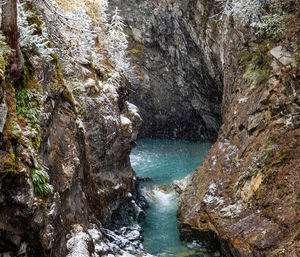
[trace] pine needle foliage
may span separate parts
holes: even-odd
[[[257,34],[260,36],[265,36],[274,40],[280,40],[281,36],[285,31],[285,26],[288,20],[292,18],[292,15],[290,15],[288,10],[291,8],[295,8],[297,0],[215,0],[220,7],[221,11],[218,15],[221,19],[225,16],[231,16],[245,25],[249,25],[257,30]]]
[[[112,18],[110,24],[108,24],[108,48],[110,56],[111,61],[114,63],[118,71],[123,72],[121,73],[127,72],[130,70],[130,66],[129,61],[127,57],[127,51],[128,45],[127,36],[124,32],[125,25],[118,8],[115,8],[114,13],[113,11]]]

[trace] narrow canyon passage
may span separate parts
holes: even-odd
[[[300,0],[294,0],[153,0],[0,0],[0,257],[253,257],[300,257]],[[210,244],[220,251],[208,250]]]
[[[146,212],[146,219],[142,224],[144,241],[143,243],[145,250],[151,254],[158,256],[198,256],[202,257],[219,256],[218,253],[214,253],[205,248],[202,242],[195,242],[186,244],[179,240],[178,223],[176,218],[177,202],[177,195],[171,184],[175,180],[181,179],[194,170],[203,160],[211,147],[211,143],[191,142],[178,140],[142,139],[138,139],[136,147],[133,150],[130,157],[132,166],[140,178],[149,178],[147,182],[142,182],[141,189],[148,201],[150,207]]]

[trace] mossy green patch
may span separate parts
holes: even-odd
[[[18,119],[17,119],[16,115],[12,114],[10,114],[7,119],[6,124],[6,128],[8,139],[15,141],[18,141],[20,139],[22,132],[22,131],[18,123]]]
[[[274,249],[273,256],[276,257],[284,256],[285,252],[285,249],[276,249],[275,251]]]
[[[287,160],[289,156],[289,152],[287,150],[283,150],[281,151],[277,151],[271,163],[272,166],[284,165],[285,161]]]
[[[129,36],[132,35],[132,31],[129,27],[125,27],[127,28],[124,28],[123,32],[127,35]]]
[[[265,154],[264,159],[264,160],[266,164],[269,160],[272,152],[272,149],[268,149]]]
[[[77,115],[78,111],[77,108],[79,107],[73,95],[73,93],[71,89],[65,84],[61,68],[59,59],[56,53],[51,53],[51,56],[53,59],[55,70],[54,76],[57,83],[57,84],[63,88],[63,96],[67,102],[68,101],[74,108],[74,111]],[[57,87],[55,86],[57,85],[53,84],[54,87]]]
[[[244,74],[243,77],[244,80],[249,80],[253,83],[257,85],[261,84],[266,81],[270,78],[271,69],[270,62],[270,57],[268,53],[269,49],[269,42],[265,41],[265,42],[259,44],[255,44],[253,45],[254,51],[252,54],[249,50],[245,50],[241,53],[242,57],[242,58],[238,59],[238,64],[245,66],[248,62],[249,63],[248,68]]]
[[[145,58],[145,49],[143,44],[135,42],[133,45],[133,41],[130,46],[132,47],[129,51],[130,57],[135,61],[139,61]]]
[[[7,62],[7,58],[5,56],[1,55],[0,56],[0,76],[1,80],[4,80],[5,78],[5,73]]]
[[[3,80],[5,79],[5,73],[7,62],[7,56],[11,51],[10,47],[7,44],[5,38],[0,30],[0,79]]]
[[[244,49],[239,55],[237,62],[238,65],[244,67],[249,64],[249,63],[252,59],[252,55],[249,51],[248,49]]]

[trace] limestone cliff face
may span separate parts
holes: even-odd
[[[140,131],[140,137],[182,138],[191,139],[215,140],[221,123],[222,75],[214,57],[209,58],[210,66],[204,65],[206,56],[206,49],[201,47],[187,28],[185,16],[193,7],[193,3],[189,1],[138,1],[134,0],[118,1],[111,1],[121,9],[121,13],[129,27],[126,30],[130,42],[129,47],[129,53],[138,75],[137,79],[133,82],[133,90],[130,95],[131,101],[138,106],[143,122]]]
[[[57,56],[54,51],[44,59],[42,55],[23,47],[23,53],[26,59],[26,66],[21,80],[13,85],[8,77],[1,76],[0,97],[0,255],[11,256],[101,256],[112,251],[102,232],[102,228],[121,224],[126,221],[124,215],[128,209],[133,209],[137,206],[135,202],[138,196],[136,176],[130,165],[129,154],[134,143],[141,120],[134,106],[127,101],[127,80],[123,77],[117,76],[113,66],[97,64],[81,55],[82,59],[71,62]],[[34,35],[47,28],[43,21],[52,18],[48,12],[42,14],[33,5],[25,6],[25,11],[30,13],[33,22],[40,26]],[[53,39],[56,48],[63,52],[65,46]],[[35,40],[29,33],[29,40]]]
[[[206,239],[222,249],[224,256],[299,256],[299,223],[300,209],[299,194],[300,148],[299,97],[300,93],[299,82],[299,61],[296,56],[299,39],[299,6],[294,5],[289,11],[293,16],[282,39],[273,40],[267,37],[263,40],[256,36],[256,30],[242,24],[234,17],[224,17],[220,23],[211,18],[219,12],[214,1],[193,1],[193,9],[184,14],[187,27],[194,41],[205,54],[205,65],[214,71],[216,64],[211,57],[218,56],[217,66],[221,66],[224,84],[222,110],[223,123],[217,141],[202,164],[188,179],[188,185],[180,197],[178,214],[182,239],[190,239],[194,237]]]

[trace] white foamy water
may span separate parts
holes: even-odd
[[[176,207],[176,200],[175,193],[173,192],[168,192],[158,188],[159,187],[154,187],[154,189],[150,189],[150,190],[145,188],[143,189],[146,199],[150,202],[159,210],[164,212],[166,209],[167,208],[168,209]]]
[[[189,256],[198,257],[206,257],[213,256],[204,248],[192,249],[179,240],[178,222],[176,217],[177,203],[177,198],[175,193],[166,186],[170,184],[175,180],[181,179],[194,170],[201,162],[211,147],[211,144],[207,143],[167,140],[149,139],[137,140],[137,147],[133,149],[130,157],[132,166],[139,177],[144,178],[150,177],[152,180],[140,184],[144,187],[142,190],[151,207],[146,210],[146,219],[142,224],[144,241],[143,243],[145,250],[151,254],[158,256],[177,257],[185,257]]]

